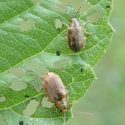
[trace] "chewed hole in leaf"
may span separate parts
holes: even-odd
[[[62,59],[57,61],[56,60],[53,64],[53,67],[56,69],[66,69],[68,66],[68,60],[66,59]]]
[[[82,0],[78,2],[79,1],[75,1],[73,2],[70,0],[64,1],[66,0],[61,0],[62,2],[60,5],[61,8],[64,8],[62,9],[67,11],[66,12],[70,17],[74,18],[75,16],[75,18],[80,16],[80,12],[82,14],[87,11],[90,7],[91,5],[87,0],[83,0],[82,2]]]
[[[33,71],[37,76],[42,77],[40,76],[44,75],[49,72],[49,71],[45,66],[44,64],[36,62],[32,62],[28,63],[28,64],[24,66],[24,69],[27,71]]]
[[[72,8],[77,8],[71,11],[74,11],[74,13],[72,17],[72,18],[75,17],[79,17],[80,15],[81,14],[82,14],[88,10],[89,8],[90,10],[91,4],[86,0],[84,0],[79,2],[77,1],[76,1],[72,3],[70,3],[70,5],[67,10],[68,12],[70,9],[70,8],[74,9]],[[70,7],[71,5],[72,7]]]
[[[55,28],[57,29],[61,29],[63,25],[62,21],[59,19],[55,19]]]
[[[49,102],[49,98],[47,97],[43,97],[42,102],[42,107],[51,108],[54,106],[54,102],[53,104],[50,100]]]
[[[8,123],[7,119],[6,121],[5,118],[5,117],[1,112],[0,117],[0,124],[2,125],[7,125]],[[1,124],[1,123],[2,123],[3,124]]]
[[[41,79],[37,79],[33,81],[32,80],[31,84],[34,88],[36,91],[36,92],[40,92],[42,88],[42,84]]]
[[[95,9],[95,7],[91,9],[86,13],[87,21],[91,23],[97,22],[104,16],[104,12],[102,8],[99,6],[98,5]]]
[[[8,87],[10,85],[14,78],[18,78],[16,76],[10,73],[7,73],[7,75],[3,75],[2,81],[6,81],[4,82],[8,83]]]
[[[40,78],[35,74],[37,73],[32,72],[34,71],[29,70],[28,71],[27,70],[25,74],[21,79],[21,81],[28,83],[30,83],[35,80]]]
[[[12,82],[10,86],[11,89],[15,91],[21,91],[26,89],[27,87],[27,83],[24,82],[19,79],[15,78],[12,80]]]
[[[101,15],[99,12],[95,12],[94,14],[88,16],[87,19],[88,21],[92,23],[96,22],[100,19]]]
[[[23,110],[23,114],[26,116],[30,116],[34,114],[35,113],[38,106],[39,106],[39,102],[35,100],[31,100],[27,105],[25,109]]]
[[[19,78],[23,77],[25,74],[25,72],[23,68],[16,68],[12,69],[8,72],[18,77]]]
[[[0,103],[5,102],[6,101],[6,97],[2,95],[0,95]]]
[[[20,31],[23,32],[27,32],[31,30],[31,29],[35,27],[35,21],[32,19],[27,19],[29,20],[22,21],[20,24]]]

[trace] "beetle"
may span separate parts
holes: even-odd
[[[56,74],[52,72],[48,72],[47,74],[43,76],[42,81],[43,79],[43,89],[45,93],[45,95],[49,98],[52,103],[55,103],[55,106],[59,109],[64,113],[67,112],[68,105],[67,102],[68,101],[67,96],[68,93],[63,83],[63,82],[60,77]]]
[[[80,50],[81,48],[85,47],[85,40],[83,31],[82,27],[81,27],[79,22],[76,18],[72,18],[72,21],[69,27],[68,28],[68,42],[69,48],[75,52],[81,51]]]

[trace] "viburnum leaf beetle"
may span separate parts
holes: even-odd
[[[43,89],[45,93],[45,95],[49,98],[51,102],[55,103],[55,106],[60,109],[63,113],[67,112],[67,106],[68,108],[67,104],[68,106],[67,101],[68,101],[67,96],[67,91],[60,77],[56,74],[52,72],[49,72],[45,75],[44,75],[42,79],[43,79]]]
[[[72,20],[71,24],[68,28],[68,42],[70,49],[74,51],[75,52],[81,51],[79,50],[85,46],[85,40],[82,27],[81,27],[79,22],[76,18],[72,18]]]

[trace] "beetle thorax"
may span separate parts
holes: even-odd
[[[74,27],[79,27],[79,23],[77,19],[75,18],[73,18],[72,21],[71,26]]]

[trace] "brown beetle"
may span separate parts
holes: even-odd
[[[74,51],[75,52],[81,51],[79,50],[85,46],[85,41],[84,37],[83,30],[78,21],[75,17],[74,19],[73,17],[71,25],[68,27],[68,42],[70,49]]]
[[[67,91],[64,85],[63,84],[63,83],[60,77],[56,74],[52,72],[47,73],[44,77],[43,75],[43,89],[46,95],[50,100],[51,102],[55,103],[55,106],[61,110],[63,112],[67,112],[67,106],[68,108],[67,104],[68,106],[67,101]]]

